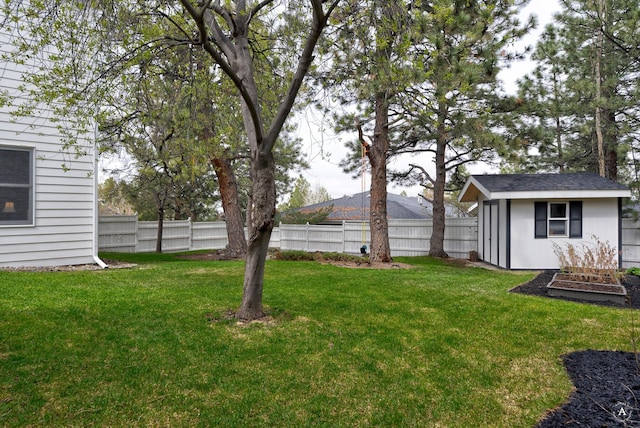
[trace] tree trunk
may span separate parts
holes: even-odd
[[[248,40],[244,37],[238,37],[235,46],[236,57],[233,67],[242,81],[251,100],[255,115],[253,115],[247,102],[243,97],[240,98],[244,126],[251,151],[251,169],[250,176],[252,184],[247,216],[249,237],[245,268],[242,303],[236,314],[238,319],[245,320],[259,319],[264,316],[262,297],[265,265],[269,242],[274,223],[276,201],[275,178],[275,162],[270,147],[270,142],[264,140],[264,133],[259,141],[258,132],[263,132],[263,123],[255,123],[256,117],[260,120],[261,114],[257,86],[254,78]],[[237,21],[236,25],[248,25],[248,21]],[[246,34],[244,29],[239,28],[239,34]]]
[[[157,229],[156,248],[156,252],[158,253],[162,253],[163,228],[164,213],[164,209],[160,206],[158,209]]]
[[[605,146],[605,177],[616,182],[618,179],[618,156],[617,143],[618,139],[616,119],[615,113],[607,108],[605,116],[608,118],[606,125],[606,130],[605,135],[607,135],[607,140]]]
[[[388,124],[388,102],[386,92],[377,92],[375,106],[375,126],[373,143],[369,151],[368,156],[371,165],[372,177],[370,197],[370,223],[371,239],[370,262],[392,262],[388,233],[387,196],[387,185],[386,156],[389,147]]]
[[[237,318],[243,320],[257,319],[264,316],[262,304],[263,280],[267,253],[272,230],[274,226],[275,207],[276,203],[275,176],[275,164],[273,156],[270,152],[266,154],[256,153],[257,159],[252,164],[251,174],[252,182],[252,199],[249,229],[249,241],[245,267],[242,303],[237,312]]]
[[[564,156],[563,143],[563,132],[560,114],[561,108],[559,100],[560,98],[560,83],[556,72],[554,70],[553,75],[554,106],[555,116],[555,135],[557,151],[557,165],[561,174],[565,172],[566,168]]]
[[[602,69],[603,51],[604,35],[602,29],[598,29],[596,44],[595,67],[595,86],[596,90],[595,99],[595,129],[597,141],[597,156],[598,172],[600,176],[605,177],[606,175],[605,166],[604,139],[603,134],[601,97],[602,99]],[[600,17],[604,17],[604,0],[598,0],[598,11]]]
[[[446,107],[441,107],[439,115],[439,124],[440,122],[435,159],[436,171],[434,183],[433,208],[433,219],[432,234],[430,240],[430,244],[429,255],[433,257],[449,257],[444,248],[445,222],[445,211],[444,198],[446,179],[445,153],[447,144],[447,132],[445,128]]]
[[[226,228],[228,243],[226,251],[230,257],[244,257],[247,252],[247,243],[244,231],[244,224],[238,196],[238,184],[230,160],[225,155],[212,159],[213,166],[217,177],[223,210],[225,216]]]

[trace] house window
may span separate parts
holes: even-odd
[[[561,237],[582,238],[582,201],[572,201],[570,202],[535,202],[535,238]]]
[[[0,226],[7,225],[29,225],[33,224],[33,150],[29,149],[0,147]]]

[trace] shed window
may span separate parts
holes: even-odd
[[[553,236],[566,237],[568,228],[568,215],[567,203],[549,203],[549,214],[548,235]]]
[[[582,237],[582,201],[573,201],[571,202],[535,202],[535,238],[560,237],[565,237],[578,238]]]
[[[0,147],[0,225],[29,225],[33,223],[33,150],[29,149]]]

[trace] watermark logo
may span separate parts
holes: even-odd
[[[625,422],[629,422],[631,419],[633,411],[633,407],[627,403],[621,402],[617,402],[612,408],[612,415],[616,421],[623,423]]]

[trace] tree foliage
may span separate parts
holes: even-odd
[[[592,171],[614,180],[632,181],[638,170],[633,160],[638,142],[639,111],[637,107],[639,92],[637,81],[640,64],[638,60],[638,30],[640,26],[640,7],[637,2],[604,0],[592,1],[562,1],[561,3],[562,10],[546,28],[536,48],[534,56],[537,65],[534,71],[520,81],[518,117],[514,128],[521,142],[519,153],[513,160],[515,170],[548,171]]]

